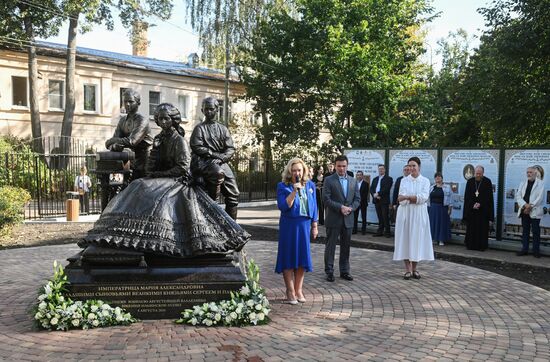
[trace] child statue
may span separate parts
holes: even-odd
[[[197,125],[194,129],[190,138],[190,143],[193,154],[192,158],[191,167],[194,176],[198,176],[203,178],[208,193],[213,200],[217,200],[220,192],[223,194],[226,207],[226,211],[235,221],[237,217],[237,211],[239,192],[236,179],[228,163],[235,151],[232,138],[226,126],[215,121],[219,106],[218,102],[215,98],[209,97],[203,100],[201,110],[205,117],[203,122]]]

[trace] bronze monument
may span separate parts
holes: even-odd
[[[181,123],[180,111],[171,104],[165,103],[157,107],[153,118],[162,131],[152,140],[153,147],[148,156],[144,170],[146,177],[135,179],[121,192],[111,200],[88,235],[77,244],[85,250],[70,259],[67,271],[71,285],[71,295],[74,300],[93,294],[96,299],[100,290],[113,291],[104,298],[126,308],[141,318],[174,318],[183,309],[202,302],[229,298],[229,291],[238,289],[244,283],[244,275],[239,265],[240,251],[250,237],[200,186],[191,175],[189,170],[192,157]],[[151,304],[141,290],[154,290],[153,295],[160,297],[173,296],[170,306],[158,298]],[[215,132],[207,142],[217,145],[220,140],[213,138],[220,135]],[[238,193],[234,197],[231,205],[236,215]],[[129,290],[136,295],[113,293],[122,290]],[[223,163],[215,162],[226,173]],[[196,288],[195,292],[189,295],[189,288]],[[224,154],[228,157],[233,153],[232,149]],[[227,131],[222,137],[231,139]],[[236,183],[232,190],[237,192]]]

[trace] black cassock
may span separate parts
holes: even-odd
[[[467,181],[464,197],[464,201],[463,220],[466,224],[466,230],[465,243],[468,250],[486,250],[488,246],[489,222],[494,220],[494,203],[492,183],[489,178],[483,177],[479,182],[473,177]],[[472,208],[476,202],[480,204],[479,210]]]

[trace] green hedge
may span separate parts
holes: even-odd
[[[8,186],[0,187],[0,236],[8,234],[13,226],[23,220],[23,208],[26,203],[30,201],[31,197],[28,191],[18,187]]]

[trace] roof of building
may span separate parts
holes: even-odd
[[[162,73],[223,81],[225,78],[225,73],[221,71],[202,67],[193,67],[186,63],[180,62],[162,60],[101,50],[82,47],[77,47],[76,56],[78,60],[107,64],[130,68],[147,70]],[[37,41],[37,54],[46,55],[66,58],[67,45],[54,43],[42,41]],[[231,75],[231,82],[239,81],[235,75]]]

